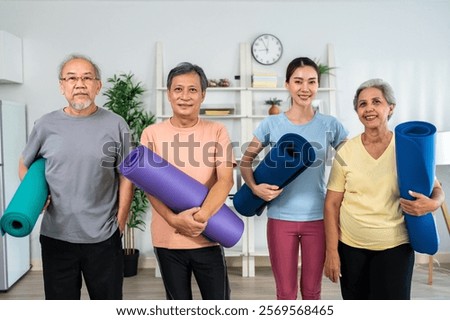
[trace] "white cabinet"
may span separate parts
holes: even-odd
[[[23,83],[22,52],[22,40],[19,38],[5,31],[0,31],[0,83]]]
[[[220,116],[203,116],[209,119],[222,122],[226,125],[234,146],[235,155],[238,161],[246,144],[253,139],[253,131],[262,119],[266,117],[268,106],[264,106],[264,101],[272,97],[283,98],[285,111],[288,107],[288,93],[282,84],[275,88],[253,88],[251,81],[254,65],[251,55],[250,43],[240,43],[239,48],[239,60],[240,77],[239,86],[220,88],[208,88],[205,101],[203,106],[212,106],[216,105],[231,106],[235,109],[232,114]],[[243,237],[235,247],[225,250],[227,256],[236,256],[241,258],[242,266],[242,276],[255,276],[255,256],[268,256],[266,241],[266,216],[264,212],[261,216],[248,218],[241,216],[245,224],[245,231]],[[159,122],[171,116],[171,109],[166,97],[166,91],[163,64],[163,44],[159,41],[156,45],[156,117]],[[317,96],[317,103],[322,113],[336,115],[336,99],[335,76],[327,73],[321,80],[324,87],[320,87]],[[330,67],[335,67],[333,46],[328,44],[326,50],[327,56],[326,64]],[[231,191],[231,195],[236,192],[243,182],[238,170],[235,170],[235,185]],[[232,207],[231,198],[226,204]],[[204,70],[207,75],[208,70]]]

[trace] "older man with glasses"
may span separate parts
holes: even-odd
[[[59,87],[67,102],[67,106],[44,115],[36,121],[19,164],[19,177],[23,178],[31,164],[38,158],[46,158],[46,178],[49,188],[49,201],[42,220],[40,235],[45,295],[46,299],[80,299],[83,278],[91,299],[122,299],[123,267],[123,258],[121,234],[124,229],[132,199],[133,189],[131,182],[121,176],[118,170],[119,162],[129,149],[129,127],[121,117],[96,105],[95,99],[102,87],[100,71],[96,64],[86,57],[79,55],[71,55],[62,62],[59,69]]]

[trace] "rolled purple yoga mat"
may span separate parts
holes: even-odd
[[[189,176],[143,145],[140,145],[129,154],[120,165],[120,170],[123,175],[144,191],[160,200],[167,206],[176,213],[195,207],[201,206],[209,191],[207,187],[193,178]],[[212,241],[217,242],[227,248],[234,246],[240,239],[243,233],[244,227],[244,223],[229,207],[224,204],[215,215],[210,218],[204,231],[203,235]]]

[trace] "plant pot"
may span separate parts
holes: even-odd
[[[269,115],[275,115],[280,113],[280,108],[276,105],[271,105],[271,106],[268,111]]]
[[[139,250],[135,248],[134,253],[130,254],[125,254],[125,249],[124,252],[124,277],[129,277],[137,275],[138,267],[139,254]]]

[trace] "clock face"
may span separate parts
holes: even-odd
[[[264,34],[257,37],[254,41],[251,48],[254,59],[259,63],[265,65],[270,65],[276,63],[280,59],[282,55],[283,49],[281,42],[276,36],[269,34]]]

